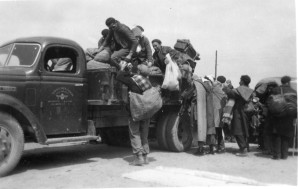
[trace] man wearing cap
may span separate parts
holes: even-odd
[[[224,84],[224,86],[223,91],[227,93],[228,98],[234,99],[235,103],[233,107],[233,116],[231,124],[231,131],[233,135],[234,135],[240,149],[239,153],[235,154],[238,156],[247,156],[247,153],[249,149],[248,141],[249,133],[249,118],[244,111],[244,106],[246,103],[251,97],[253,93],[253,89],[249,88],[249,84],[251,80],[249,76],[247,75],[242,75],[239,82],[240,86],[235,89],[230,89],[227,84]]]
[[[130,137],[132,149],[135,157],[134,161],[130,164],[137,166],[141,166],[144,164],[148,164],[149,162],[147,158],[147,155],[149,152],[148,136],[149,130],[150,119],[151,118],[139,121],[135,121],[130,117],[128,121]],[[116,79],[118,80],[128,87],[128,90],[135,93],[141,94],[152,87],[151,83],[147,77],[150,73],[146,65],[142,65],[142,64],[138,66],[139,74],[133,75],[130,74],[130,71],[124,71],[127,67],[127,63],[121,60],[120,65],[120,70],[117,74]],[[128,104],[127,108],[130,114],[129,106]]]
[[[117,67],[119,70],[120,68],[119,64],[122,58],[124,60],[129,63],[132,57],[132,56],[136,49],[138,42],[129,27],[121,23],[115,19],[111,17],[106,20],[106,24],[110,30],[107,37],[99,49],[99,51],[102,51],[106,46],[110,45],[113,40],[115,44],[115,50],[111,56],[110,63],[111,65]]]
[[[143,33],[144,29],[140,26],[137,26],[133,28],[132,31],[138,42],[138,45],[136,51],[133,55],[133,62],[134,62],[136,66],[140,64],[143,64],[149,66],[147,67],[151,67],[153,63],[152,51],[150,45],[150,43],[147,37],[143,35]]]

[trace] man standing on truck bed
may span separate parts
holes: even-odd
[[[105,47],[110,45],[112,41],[112,39],[115,43],[115,50],[111,56],[110,63],[111,65],[117,67],[119,70],[120,68],[119,64],[121,60],[123,58],[126,62],[130,62],[131,59],[133,54],[136,50],[138,43],[138,42],[133,33],[128,26],[127,26],[123,24],[111,17],[106,20],[106,24],[109,28],[109,32],[107,37],[99,49],[99,52],[103,50],[104,48]]]

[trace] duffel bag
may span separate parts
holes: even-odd
[[[132,118],[134,121],[138,121],[150,118],[158,111],[161,109],[162,105],[162,98],[159,89],[160,88],[152,87],[151,88],[143,92],[143,95],[131,92],[130,93],[130,110]]]
[[[109,50],[107,49],[105,49],[95,55],[94,60],[99,62],[108,63],[110,59],[111,54]]]
[[[289,93],[283,94],[282,89],[281,90],[281,94],[271,95],[269,97],[267,103],[269,112],[273,115],[277,117],[281,117],[289,115],[290,116],[295,116],[297,113],[297,97],[295,93]]]

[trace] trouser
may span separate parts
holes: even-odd
[[[249,152],[249,149],[248,138],[242,135],[235,135],[235,138],[240,149],[240,150],[244,150],[246,147]]]
[[[272,152],[272,140],[273,140],[271,135],[264,135],[263,138],[263,144],[264,146],[263,147],[264,151]]]
[[[273,134],[272,136],[273,140],[273,155],[274,157],[286,159],[288,156],[288,151],[290,138],[288,137],[282,136],[277,134]]]
[[[133,119],[131,118],[129,118],[129,128],[130,138],[132,149],[134,154],[148,154],[149,152],[148,136],[149,130],[150,119],[143,120],[139,121],[133,121]]]
[[[130,50],[128,49],[121,49],[117,51],[114,51],[112,55],[111,56],[110,62],[111,66],[115,66],[118,69],[120,69],[119,62],[120,64],[121,59],[126,57],[129,54]]]
[[[216,128],[217,145],[218,149],[224,149],[225,147],[224,139],[223,134],[223,129],[221,127],[217,127],[219,128]]]

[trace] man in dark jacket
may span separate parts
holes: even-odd
[[[105,48],[103,47],[109,46],[112,42],[112,40],[115,44],[115,50],[111,56],[110,63],[111,65],[116,67],[120,70],[119,62],[120,64],[121,59],[123,59],[127,62],[130,62],[132,56],[136,49],[138,42],[129,27],[110,17],[106,20],[106,24],[109,28],[109,32],[108,35],[102,45],[99,49],[99,52]]]
[[[288,153],[289,143],[294,134],[294,119],[298,117],[296,111],[293,115],[287,114],[281,117],[276,117],[272,115],[271,117],[270,124],[272,129],[273,147],[273,159],[287,159],[288,155]],[[282,85],[279,87],[277,87],[272,90],[272,94],[282,94],[280,93],[287,94],[291,93],[294,95],[290,95],[294,98],[296,98],[294,101],[297,102],[297,93],[295,90],[290,87],[290,83],[291,79],[289,76],[285,76],[281,78],[281,80]]]
[[[129,121],[128,119],[130,137],[133,153],[135,157],[134,161],[131,163],[132,165],[141,166],[144,164],[148,164],[147,154],[149,153],[148,135],[149,131],[150,118],[144,120],[138,121],[134,121],[130,115]],[[115,78],[127,86],[129,91],[134,93],[143,94],[143,92],[151,88],[152,86],[147,76],[149,75],[149,71],[145,65],[139,65],[139,74],[135,75],[131,75],[129,71],[124,71],[128,64],[123,61],[120,64],[120,70]],[[130,109],[129,112],[130,114]]]
[[[163,74],[164,74],[166,69],[166,65],[164,61],[165,61],[166,57],[166,54],[170,54],[172,60],[176,60],[179,58],[180,54],[181,53],[170,47],[166,46],[161,46],[162,42],[158,39],[154,39],[152,42],[152,45],[155,51],[153,54],[154,64],[154,66],[156,66],[160,68]]]
[[[223,91],[227,93],[228,98],[236,99],[235,100],[235,104],[233,108],[233,118],[231,124],[231,131],[232,133],[235,137],[237,142],[240,149],[240,152],[235,155],[242,156],[246,156],[249,146],[248,147],[249,127],[249,118],[244,111],[244,106],[245,104],[253,94],[253,89],[249,88],[249,84],[251,80],[249,76],[247,75],[242,75],[239,82],[240,86],[235,89],[230,89],[226,83],[223,89]]]

